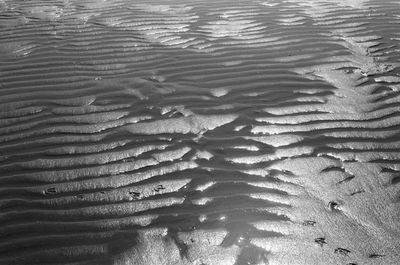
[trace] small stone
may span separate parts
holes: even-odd
[[[339,204],[337,202],[331,201],[328,203],[328,208],[332,211],[338,211],[339,209]]]

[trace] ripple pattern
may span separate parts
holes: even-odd
[[[400,67],[399,39],[400,4],[393,0],[248,0],[237,2],[222,0],[211,2],[203,0],[180,1],[72,0],[34,0],[22,1],[0,0],[0,265],[44,264],[236,265],[249,264],[309,265],[334,264],[398,264],[400,243]]]

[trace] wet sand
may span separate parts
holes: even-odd
[[[16,1],[0,0],[0,264],[60,264],[217,265],[268,264],[272,265],[399,264],[400,232],[400,59],[400,2],[392,0],[353,0],[219,1],[140,1],[112,0]]]

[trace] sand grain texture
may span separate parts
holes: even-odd
[[[236,2],[224,0],[161,1],[93,0],[34,0],[22,1],[0,0],[0,264],[9,265],[39,264],[188,265],[355,265],[399,264],[400,256],[400,111],[400,56],[399,42],[400,4],[393,0],[247,0]]]

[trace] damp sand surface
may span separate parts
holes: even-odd
[[[33,264],[192,265],[273,265],[398,264],[400,243],[400,141],[400,58],[398,26],[400,22],[400,4],[393,0],[343,0],[233,1],[219,0],[212,3],[204,0],[180,1],[75,0],[23,1],[0,0],[0,264],[15,265]]]

